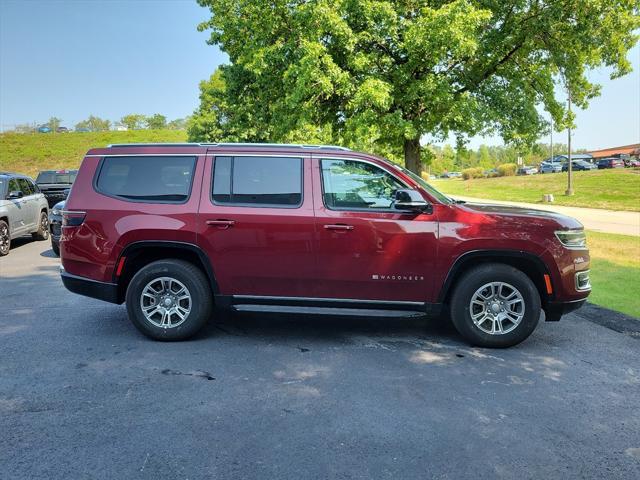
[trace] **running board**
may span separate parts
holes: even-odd
[[[427,313],[418,311],[404,310],[388,310],[374,309],[352,308],[317,307],[270,305],[242,304],[238,304],[231,307],[235,312],[268,313],[293,314],[320,315],[346,316],[365,317],[407,318],[423,317]]]

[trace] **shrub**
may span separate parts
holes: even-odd
[[[476,167],[474,168],[469,168],[462,171],[462,176],[464,180],[466,180],[474,178],[483,178],[484,176],[484,169],[480,167]]]
[[[514,163],[505,163],[507,164],[502,164],[497,167],[498,172],[498,176],[514,176],[516,173],[517,169],[517,165]]]

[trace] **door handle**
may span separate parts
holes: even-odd
[[[223,228],[221,229],[226,229],[234,225],[236,221],[230,220],[222,219],[219,219],[215,220],[207,220],[206,223],[209,226],[215,226]]]
[[[353,230],[355,226],[343,224],[326,224],[328,225],[324,225],[324,228],[328,230]]]

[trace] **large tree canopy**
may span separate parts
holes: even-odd
[[[509,143],[532,144],[548,127],[544,111],[549,112],[559,129],[571,122],[563,99],[556,95],[559,84],[569,87],[573,103],[584,108],[600,89],[588,80],[587,70],[606,65],[614,78],[626,74],[632,69],[625,55],[638,39],[640,0],[386,0],[197,0],[212,12],[212,18],[198,27],[212,32],[209,43],[217,45],[229,56],[230,62],[201,84],[201,104],[188,129],[193,140],[217,140],[335,142],[397,158],[403,154],[408,168],[418,172],[420,160],[420,139],[425,133],[440,139],[454,134],[461,138],[478,134],[499,134]]]

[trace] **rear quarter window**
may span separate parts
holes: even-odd
[[[117,157],[103,157],[95,183],[96,190],[100,193],[130,201],[162,203],[182,203],[187,201],[190,195],[194,172],[196,164],[196,157],[192,156],[117,156]]]

